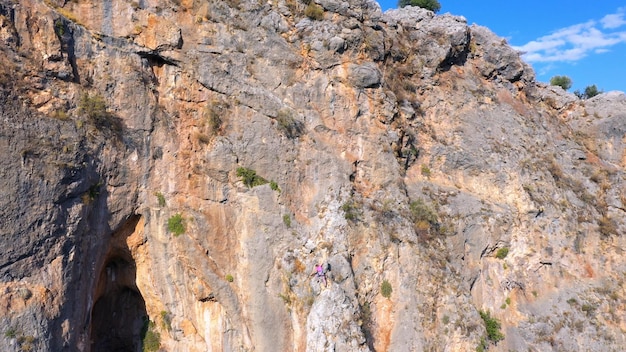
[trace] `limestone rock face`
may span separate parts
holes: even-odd
[[[506,42],[483,27],[467,25],[465,18],[411,7],[384,12],[371,0],[278,1],[121,1],[0,0],[0,249],[0,351],[406,351],[535,350],[600,351],[621,350],[625,344],[624,234],[626,230],[626,120],[624,92],[608,92],[587,100],[535,81],[533,71]],[[486,312],[500,327],[501,336],[485,328]],[[324,264],[326,280],[314,276],[315,264]]]

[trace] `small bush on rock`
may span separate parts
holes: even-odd
[[[248,168],[240,167],[236,170],[237,177],[241,177],[243,184],[250,188],[268,183],[268,181],[262,177],[256,174],[256,171]]]
[[[393,291],[392,287],[388,280],[384,280],[381,285],[381,292],[382,296],[386,298],[390,298]]]
[[[418,199],[418,200],[411,202],[409,206],[410,214],[410,218],[413,222],[415,231],[421,236],[427,239],[430,235],[431,228],[438,228],[439,225],[437,219],[437,215],[434,210],[424,203],[423,199]]]
[[[278,125],[278,129],[284,133],[288,138],[293,139],[298,137],[302,135],[304,131],[304,127],[303,123],[295,119],[293,112],[287,109],[282,109],[278,111],[276,119]]]
[[[123,124],[120,118],[108,111],[104,98],[100,94],[96,93],[92,95],[85,93],[81,96],[78,106],[78,113],[88,118],[89,121],[99,129],[106,129],[119,134],[123,129]]]
[[[81,97],[78,105],[79,113],[84,114],[89,117],[95,120],[99,120],[107,118],[109,115],[104,98],[100,94],[89,95],[88,93],[84,93]]]
[[[7,338],[15,338],[17,334],[17,330],[13,327],[9,327],[5,332],[4,336]]]
[[[160,313],[161,319],[161,324],[162,328],[168,331],[170,331],[172,330],[171,321],[172,320],[169,312],[165,311],[161,311]]]
[[[165,207],[166,205],[166,201],[164,195],[160,192],[155,192],[155,196],[156,196],[158,201],[158,205],[161,207]]]
[[[398,5],[401,8],[407,6],[415,6],[419,7],[435,12],[435,13],[439,11],[441,7],[440,3],[436,0],[399,0]]]
[[[315,20],[321,20],[323,19],[324,11],[323,7],[319,5],[312,1],[311,1],[305,10],[304,14],[309,18]]]
[[[210,106],[207,107],[204,112],[204,115],[207,126],[211,135],[218,135],[223,125],[223,121],[222,116],[224,116],[229,106],[227,103],[218,101],[213,101]]]
[[[486,311],[480,311],[479,313],[485,324],[488,339],[493,342],[496,343],[504,339],[504,336],[500,330],[501,326],[500,322],[495,318],[490,316],[490,312]]]
[[[142,348],[143,352],[154,352],[159,350],[160,346],[160,334],[155,330],[155,326],[154,322],[150,321],[145,321],[143,331]]]
[[[177,213],[169,218],[168,221],[168,229],[174,236],[178,236],[184,233],[186,229],[185,230],[184,220],[181,214]]]
[[[283,217],[283,223],[288,227],[286,228],[290,228],[292,223],[291,220],[291,216],[288,214],[284,214]]]
[[[499,259],[503,259],[507,256],[509,252],[509,248],[505,247],[501,248],[499,248],[495,256]]]
[[[344,213],[344,218],[347,220],[354,221],[358,221],[361,215],[361,210],[359,206],[355,201],[351,200],[341,205],[341,209]]]
[[[419,199],[410,203],[410,207],[411,217],[415,224],[416,223],[423,221],[433,224],[437,223],[437,216],[435,212],[427,205],[426,205],[422,199]]]
[[[560,86],[562,89],[567,90],[571,88],[572,84],[572,80],[567,76],[555,76],[550,79],[550,84],[554,86]]]

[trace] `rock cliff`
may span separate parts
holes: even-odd
[[[442,351],[620,351],[626,343],[625,233],[626,229],[626,96],[620,92],[605,93],[587,100],[535,81],[534,72],[501,37],[460,17],[411,7],[384,12],[372,0],[226,0],[0,0],[0,219],[0,332],[1,351]],[[312,275],[318,262],[325,265],[327,284]]]

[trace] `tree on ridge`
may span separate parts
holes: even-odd
[[[587,86],[582,94],[578,89],[574,93],[578,98],[583,99],[588,99],[604,92],[602,90],[598,90],[597,86],[594,83],[593,85]]]
[[[398,7],[402,8],[406,6],[416,6],[435,12],[435,13],[439,11],[441,7],[440,3],[436,0],[399,0],[398,5]]]
[[[550,79],[550,85],[556,86],[560,86],[562,88],[567,91],[572,85],[572,80],[567,76],[555,76]]]

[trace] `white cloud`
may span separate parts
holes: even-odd
[[[602,53],[610,51],[610,48],[621,43],[626,43],[626,30],[622,31],[613,30],[626,24],[625,16],[626,14],[626,8],[620,8],[617,13],[604,16],[599,22],[595,21],[590,21],[574,25],[560,29],[550,34],[529,42],[521,46],[514,47],[515,49],[524,53],[523,58],[529,62],[558,62],[565,61],[572,62],[577,61],[593,53]]]
[[[540,38],[540,39],[536,41],[532,41],[522,46],[514,48],[527,53],[532,53],[542,51],[547,51],[554,50],[566,44],[565,40],[549,40],[544,38]]]
[[[624,8],[620,8],[616,14],[609,14],[602,18],[600,22],[602,23],[603,28],[610,29],[621,27],[621,26],[626,25],[626,20],[624,19],[625,13],[626,12]]]

